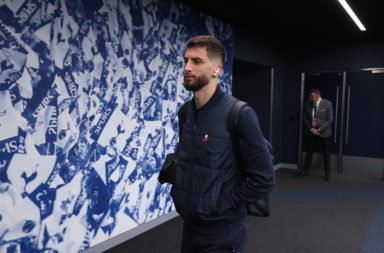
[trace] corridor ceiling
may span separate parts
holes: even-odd
[[[361,21],[367,30],[362,33],[342,7],[337,0],[257,0],[253,1],[235,0],[176,0],[179,2],[229,23],[234,24],[234,33],[238,29],[242,27],[248,31],[269,40],[272,40],[282,44],[294,46],[331,44],[340,43],[384,42],[384,0],[346,0],[349,4]]]

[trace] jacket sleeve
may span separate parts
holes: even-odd
[[[241,162],[241,167],[246,172],[247,179],[244,181],[230,193],[229,199],[233,207],[237,208],[242,205],[253,202],[272,191],[275,182],[274,169],[270,153],[261,130],[258,118],[255,112],[251,107],[248,106],[243,109],[239,118],[239,123],[236,131],[236,135]]]
[[[304,123],[305,131],[308,131],[309,132],[312,127],[312,114],[309,114],[308,111],[308,107],[310,106],[308,101],[306,101],[304,105],[304,109],[303,107],[304,112],[303,115],[304,119]]]
[[[319,127],[319,131],[322,132],[329,128],[333,122],[334,117],[333,114],[333,107],[331,102],[329,101],[327,101],[327,110],[325,118],[322,122],[321,126]]]

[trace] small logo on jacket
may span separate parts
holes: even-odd
[[[208,134],[205,134],[203,141],[203,142],[207,142],[208,138]]]

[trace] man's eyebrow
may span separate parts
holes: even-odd
[[[193,57],[187,58],[189,57],[184,57],[184,60],[192,59],[193,60],[201,60],[202,62],[203,59],[199,57]]]

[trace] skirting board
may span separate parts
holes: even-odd
[[[297,164],[285,163],[281,163],[274,165],[274,167],[275,171],[281,168],[293,169],[297,169],[298,168]]]
[[[103,252],[116,246],[143,233],[156,227],[178,216],[178,214],[175,210],[171,212],[137,227],[130,230],[126,232],[114,237],[94,246],[85,250],[84,253],[98,253]],[[297,164],[280,163],[273,166],[275,171],[281,168],[297,169]]]
[[[103,252],[116,246],[143,233],[164,223],[178,216],[178,214],[175,210],[171,212],[166,214],[146,223],[128,231],[121,234],[105,241],[90,248],[86,249],[83,253],[98,253]]]

